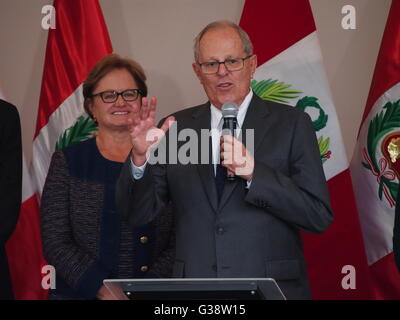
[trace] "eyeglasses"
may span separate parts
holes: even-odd
[[[228,59],[224,61],[220,62],[216,61],[200,63],[197,64],[200,66],[201,70],[204,74],[213,74],[217,73],[221,64],[224,64],[227,70],[232,72],[241,70],[244,66],[244,61],[252,56],[253,55],[249,55],[244,58]]]
[[[139,89],[128,89],[121,92],[111,91],[105,91],[95,94],[91,95],[91,97],[100,96],[104,103],[113,103],[117,100],[119,95],[121,95],[124,100],[124,101],[129,102],[135,101],[142,93],[143,92]]]

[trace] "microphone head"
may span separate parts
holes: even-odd
[[[223,117],[226,118],[236,118],[238,113],[238,108],[235,102],[227,102],[223,104],[221,109]]]

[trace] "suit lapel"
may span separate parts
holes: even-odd
[[[218,199],[214,175],[214,166],[212,163],[212,151],[211,136],[208,141],[209,155],[208,163],[204,164],[200,163],[196,166],[205,192],[214,211],[217,212],[218,208]],[[201,155],[201,129],[206,129],[210,130],[211,126],[211,121],[210,104],[208,103],[201,107],[200,107],[198,111],[192,115],[193,119],[194,127],[193,129],[197,132],[199,139],[199,143],[198,147],[199,153],[197,154]]]
[[[250,103],[242,126],[242,130],[241,135],[243,143],[246,145],[246,129],[254,129],[254,153],[261,144],[268,128],[266,124],[266,117],[268,116],[269,112],[265,102],[254,93],[253,97]],[[226,182],[219,204],[218,208],[220,211],[227,202],[233,191],[238,184],[243,185],[244,181],[240,178],[236,178],[235,181],[230,182]]]
[[[268,125],[267,124],[266,119],[269,114],[268,106],[265,102],[254,93],[253,97],[250,104],[245,117],[242,129],[243,140],[246,145],[246,129],[254,129],[254,153],[261,144],[268,129]]]

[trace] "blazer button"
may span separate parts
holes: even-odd
[[[140,241],[142,244],[146,244],[148,241],[148,237],[146,236],[142,236],[141,238],[140,236]]]
[[[222,227],[217,227],[217,234],[222,235],[225,231],[226,230]]]
[[[148,266],[146,265],[142,266],[141,266],[140,270],[143,272],[149,271],[148,270]]]

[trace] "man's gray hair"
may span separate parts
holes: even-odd
[[[251,41],[247,33],[238,25],[230,21],[224,20],[216,21],[209,24],[198,34],[194,40],[194,57],[196,62],[198,62],[200,48],[200,41],[206,32],[213,29],[220,29],[230,27],[237,31],[240,38],[242,42],[244,51],[245,51],[246,55],[253,55],[253,46]]]

